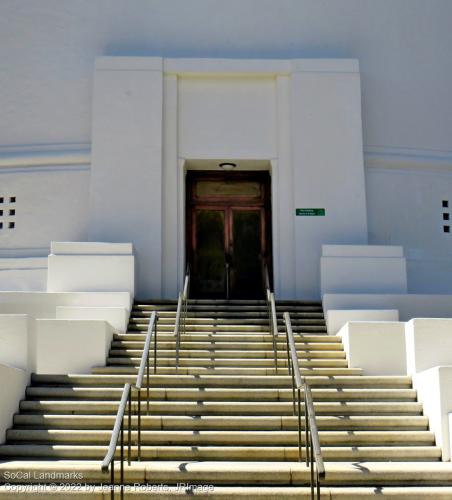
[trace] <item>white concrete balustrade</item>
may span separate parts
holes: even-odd
[[[399,246],[367,245],[322,245],[322,254],[320,265],[321,295],[329,293],[407,293],[407,279],[406,262],[403,251],[403,247]]]
[[[135,291],[135,274],[133,248],[132,243],[67,242],[51,242],[51,253],[48,258],[47,292],[129,292],[133,298]]]
[[[345,324],[350,321],[399,321],[399,312],[395,309],[382,310],[378,309],[351,309],[339,310],[329,309],[325,315],[327,326],[327,331],[329,335],[336,335]]]
[[[0,399],[1,403],[0,410],[0,443],[4,443],[6,430],[12,426],[12,419],[17,410],[20,400],[24,398],[26,386],[29,384],[30,375],[26,370],[0,363]]]
[[[429,417],[430,428],[435,434],[436,442],[442,449],[442,457],[443,461],[447,461],[451,460],[451,443],[452,435],[450,423],[450,415],[452,411],[452,366],[437,366],[413,375],[413,386],[417,391],[419,400],[423,403],[424,414]]]
[[[441,319],[415,318],[406,323],[407,374],[412,375],[437,366],[444,365],[452,365],[452,319]]]
[[[410,375],[413,379],[413,386],[417,391],[419,400],[423,403],[424,413],[429,417],[431,430],[435,433],[436,442],[443,450],[443,461],[449,461],[451,457],[451,446],[452,434],[451,430],[452,396],[452,319],[436,318],[414,318],[407,322],[348,321],[340,330],[338,334],[342,338],[349,366],[362,368],[365,375]]]
[[[110,324],[105,321],[95,320],[69,320],[59,319],[55,320],[37,319],[32,342],[33,361],[32,372],[40,374],[89,373],[92,367],[105,365],[114,330]]]
[[[0,362],[30,372],[46,374],[66,374],[72,372],[89,373],[92,367],[104,365],[115,329],[109,322],[99,319],[36,319],[26,315],[0,315]]]
[[[356,368],[363,368],[365,375],[406,375],[406,362],[405,327],[404,323],[398,322],[348,322],[341,329],[338,334],[342,339],[349,363],[349,367]]]
[[[106,320],[118,333],[125,333],[127,330],[129,315],[127,308],[123,307],[88,307],[66,306],[56,306],[56,319],[88,320]]]
[[[0,314],[27,314],[35,318],[56,318],[57,307],[117,307],[126,309],[128,314],[131,308],[132,300],[131,295],[127,292],[62,292],[58,293],[38,292],[0,292]]]
[[[0,314],[0,363],[10,365],[24,370],[28,370],[30,365],[29,352],[29,333],[31,330],[33,318],[25,314],[16,314],[6,315]]]

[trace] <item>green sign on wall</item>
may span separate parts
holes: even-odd
[[[296,216],[325,216],[326,211],[325,208],[296,208]]]

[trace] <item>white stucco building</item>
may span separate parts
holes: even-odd
[[[337,291],[321,285],[320,262],[323,244],[402,245],[403,255],[396,249],[389,273],[396,278],[382,285],[381,291],[420,293],[450,293],[452,289],[450,213],[452,202],[452,106],[450,98],[452,71],[448,55],[452,42],[449,24],[452,8],[449,1],[308,1],[158,2],[59,2],[47,0],[34,3],[7,1],[1,2],[0,143],[0,208],[1,288],[5,290],[46,290],[47,258],[51,241],[89,241],[132,242],[136,257],[138,296],[175,298],[189,255],[187,232],[186,173],[192,170],[222,171],[217,165],[228,160],[238,164],[234,171],[257,170],[270,173],[266,258],[273,269],[275,288],[281,298],[319,298],[321,291]],[[296,208],[323,208],[325,216],[296,216]],[[402,255],[406,258],[407,279],[400,267]]]
[[[130,401],[128,429],[133,458],[126,468],[126,482],[168,481],[187,486],[193,481],[226,488],[218,498],[234,498],[227,488],[249,487],[248,498],[261,497],[263,485],[274,488],[264,498],[292,498],[294,485],[307,495],[310,476],[302,458],[302,425],[311,425],[311,440],[318,426],[325,457],[329,498],[364,498],[379,493],[406,498],[449,498],[452,493],[452,63],[452,1],[442,0],[0,0],[0,377],[9,382],[0,386],[0,497],[11,470],[72,470],[76,461],[93,484],[103,485],[106,471],[114,471],[115,429],[124,428],[126,401]],[[147,413],[141,438],[141,390],[146,388]],[[99,465],[106,452],[110,462]]]

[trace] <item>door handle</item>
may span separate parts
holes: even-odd
[[[229,300],[230,288],[230,266],[229,262],[226,261],[225,264],[225,268],[226,294],[226,299]]]

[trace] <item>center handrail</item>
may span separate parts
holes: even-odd
[[[305,433],[306,465],[310,467],[310,477],[311,499],[314,499],[314,488],[315,486],[317,500],[320,500],[320,480],[325,478],[325,469],[321,450],[317,424],[311,390],[309,385],[305,378],[301,376],[296,345],[294,339],[290,317],[289,313],[285,311],[284,316],[289,374],[292,380],[293,410],[298,415],[298,438],[299,460],[302,461],[302,445],[301,406],[301,392],[303,389],[304,397]]]
[[[179,367],[179,356],[180,348],[181,330],[182,328],[184,335],[186,331],[186,320],[188,309],[188,301],[190,282],[190,269],[188,265],[185,276],[183,288],[178,297],[178,301],[176,315],[174,331],[174,335],[176,338],[176,369],[180,368]]]
[[[146,369],[146,385],[147,415],[149,415],[150,387],[150,375],[149,356],[150,346],[152,339],[153,332],[155,331],[154,342],[154,375],[157,371],[157,315],[156,311],[153,311],[150,318],[146,338],[139,369],[135,385],[135,388],[138,393],[138,461],[141,461],[141,392],[145,369]]]
[[[266,264],[264,264],[264,281],[266,292],[267,310],[269,325],[269,330],[271,334],[274,354],[275,371],[278,372],[277,338],[278,332],[277,320],[275,300],[274,294],[275,293],[271,292],[269,276],[268,268]]]
[[[137,459],[141,461],[141,393],[145,370],[147,374],[147,414],[149,414],[150,386],[149,374],[150,370],[149,355],[152,338],[154,331],[154,373],[157,373],[157,314],[154,310],[151,315],[148,327],[138,375],[134,386],[126,382],[124,386],[107,452],[101,464],[101,469],[103,473],[108,472],[109,466],[111,474],[110,495],[111,499],[114,499],[115,491],[115,470],[114,466],[116,449],[120,438],[120,498],[124,499],[124,419],[127,405],[128,406],[127,439],[127,460],[129,466],[131,463],[132,423],[132,406],[134,389],[138,392],[138,406],[137,410],[138,422],[138,434],[137,438],[138,452]]]

